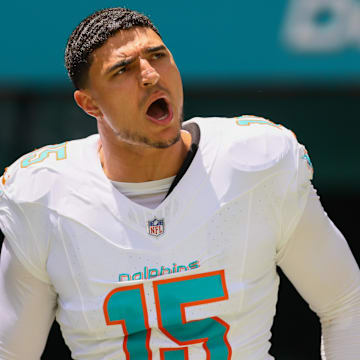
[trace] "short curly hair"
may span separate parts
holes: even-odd
[[[65,53],[65,64],[69,77],[77,90],[86,87],[88,77],[88,73],[92,60],[91,55],[96,49],[100,47],[111,37],[120,30],[127,30],[136,27],[143,27],[151,29],[161,37],[160,33],[147,16],[135,11],[125,8],[118,7],[116,8],[109,8],[98,11],[85,18],[75,29],[70,36],[67,43]]]

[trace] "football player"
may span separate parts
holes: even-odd
[[[55,315],[74,359],[189,360],[258,360],[273,359],[268,353],[279,282],[276,268],[278,264],[320,319],[322,326],[324,359],[341,360],[359,359],[360,350],[360,272],[345,240],[326,215],[311,184],[312,166],[307,152],[290,131],[265,119],[249,116],[230,118],[195,118],[182,124],[183,91],[180,75],[173,58],[154,25],[142,14],[124,8],[112,8],[99,11],[83,20],[70,36],[66,50],[66,67],[76,89],[74,95],[75,101],[84,111],[97,120],[98,133],[87,138],[44,147],[22,157],[11,166],[1,178],[0,199],[0,225],[5,238],[1,256],[0,291],[0,359],[39,360]]]

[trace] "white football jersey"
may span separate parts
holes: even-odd
[[[0,226],[20,261],[36,278],[53,285],[58,295],[57,320],[74,359],[99,360],[121,359],[140,360],[223,360],[227,359],[260,360],[273,359],[268,353],[279,282],[276,265],[303,211],[309,190],[312,171],[307,153],[288,129],[261,118],[245,116],[237,118],[195,118],[189,121],[197,123],[200,128],[199,148],[188,170],[167,198],[153,210],[134,203],[118,191],[104,174],[98,155],[98,134],[82,139],[44,147],[24,156],[12,165],[3,176],[0,191]]]

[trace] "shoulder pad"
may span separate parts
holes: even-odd
[[[258,171],[265,170],[273,166],[286,156],[297,141],[293,133],[281,125],[272,122],[264,118],[252,116],[243,116],[235,118],[227,127],[224,134],[225,138],[225,147],[226,155],[229,159],[234,167],[240,170],[247,171]]]
[[[77,176],[73,174],[82,162],[82,148],[81,144],[84,140],[76,140],[54,145],[48,145],[33,151],[23,156],[7,168],[1,179],[2,190],[8,197],[20,202],[34,202],[44,198],[61,182],[63,183],[66,178]]]

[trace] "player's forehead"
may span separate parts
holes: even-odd
[[[92,63],[95,65],[100,65],[102,66],[106,63],[110,63],[113,61],[117,61],[139,55],[147,49],[150,48],[164,45],[159,35],[149,28],[140,27],[136,27],[126,30],[121,30],[107,40],[104,45],[94,51],[92,55]]]

